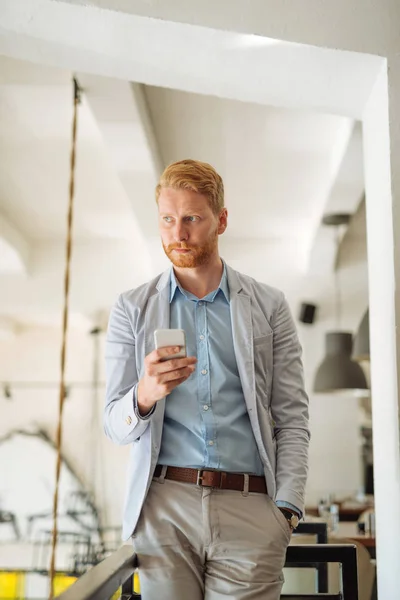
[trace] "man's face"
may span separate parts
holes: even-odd
[[[225,231],[227,223],[227,209],[222,209],[219,216],[215,215],[209,205],[207,198],[199,193],[187,190],[177,190],[169,188],[163,188],[158,199],[159,219],[159,227],[164,251],[173,264],[179,268],[193,268],[207,264],[213,255],[218,255],[218,235]]]

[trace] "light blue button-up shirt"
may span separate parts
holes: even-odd
[[[230,295],[225,266],[219,287],[201,300],[179,286],[172,268],[170,282],[170,327],[182,329],[186,332],[187,356],[197,356],[196,370],[189,378],[170,393],[166,401],[162,440],[158,463],[164,465],[181,467],[217,469],[223,471],[263,475],[264,471],[248,415],[234,352],[230,308]],[[296,509],[291,503],[278,502],[279,506]]]
[[[171,269],[170,292],[170,327],[185,329],[186,336],[187,356],[197,356],[196,370],[190,378],[172,391],[166,401],[163,432],[159,463],[172,466],[216,469],[224,471],[263,475],[264,471],[250,423],[244,398],[233,347],[229,289],[225,268],[218,289],[200,299],[180,287]]]

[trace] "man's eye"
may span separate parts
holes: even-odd
[[[189,221],[194,222],[198,220],[198,217],[194,216],[189,216],[188,219]]]
[[[163,220],[168,223],[172,222],[172,217],[166,216],[162,218],[164,219]]]

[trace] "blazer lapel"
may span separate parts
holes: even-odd
[[[246,403],[250,413],[256,407],[255,380],[255,374],[253,350],[253,331],[251,305],[251,298],[243,290],[238,277],[235,271],[227,266],[227,272],[230,294],[230,306],[233,338],[234,350],[239,374]]]

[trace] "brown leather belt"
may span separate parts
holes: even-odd
[[[164,478],[176,481],[199,485],[205,487],[211,487],[241,491],[245,491],[245,475],[241,474],[218,471],[212,471],[203,469],[199,470],[190,468],[168,467]],[[248,475],[248,492],[267,493],[265,478],[261,476]],[[154,473],[154,477],[160,477],[162,472],[162,465],[157,465]]]

